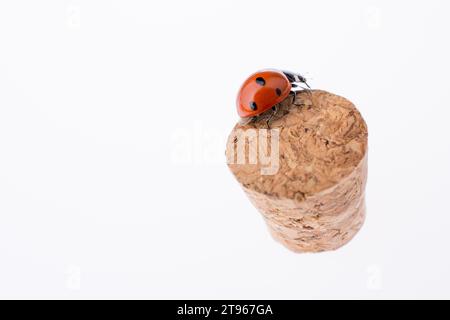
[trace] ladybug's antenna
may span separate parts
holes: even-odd
[[[307,89],[311,89],[311,88],[306,81],[306,78],[304,82],[303,83],[309,88]]]

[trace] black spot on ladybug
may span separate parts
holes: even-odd
[[[264,86],[265,84],[266,83],[264,78],[261,77],[257,77],[259,78],[255,78],[257,79],[255,80],[258,85]]]
[[[257,104],[253,101],[248,105],[250,105],[250,109],[253,111],[257,110]]]
[[[278,96],[282,96],[281,95],[282,92],[280,88],[276,88],[276,93]]]

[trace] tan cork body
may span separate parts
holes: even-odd
[[[256,144],[252,144],[252,135],[243,140],[242,132],[264,130],[268,128],[265,119],[243,125],[237,124],[229,136],[226,153],[231,171],[257,209],[261,212],[273,237],[288,248],[296,252],[314,252],[337,249],[352,239],[364,223],[365,211],[364,191],[367,178],[367,153],[368,131],[364,120],[354,105],[345,98],[320,90],[299,92],[295,102],[290,99],[282,103],[276,115],[272,117],[266,140],[268,153],[277,150],[276,170],[262,175],[262,170],[267,163],[252,163],[247,155],[244,163],[235,161],[239,143],[244,143],[246,152],[262,152]],[[277,142],[276,147],[271,138],[274,134],[272,130],[277,130]]]

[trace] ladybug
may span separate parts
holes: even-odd
[[[307,89],[300,86],[303,84],[310,88],[306,81],[305,77],[299,74],[287,71],[272,69],[268,69],[259,71],[248,77],[242,85],[238,93],[237,100],[237,110],[240,117],[244,120],[255,119],[262,114],[271,109],[275,112],[278,104],[285,100],[288,96],[292,94],[295,102],[296,91]]]

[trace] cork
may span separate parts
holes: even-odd
[[[282,102],[276,114],[267,122],[270,115],[266,115],[255,121],[248,123],[237,123],[228,138],[226,153],[229,168],[253,204],[262,215],[273,238],[292,251],[300,253],[334,250],[349,242],[362,227],[365,217],[365,187],[367,179],[367,154],[368,132],[366,124],[360,113],[350,101],[337,95],[320,90],[298,92],[296,99],[289,98]]]

